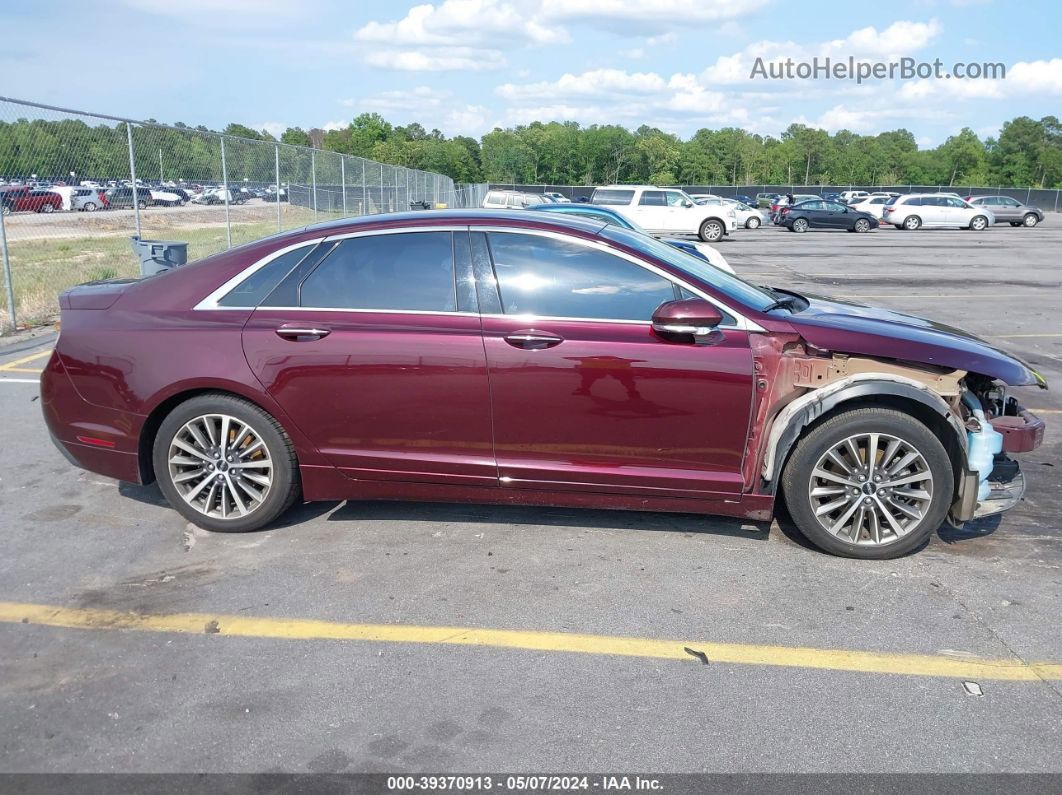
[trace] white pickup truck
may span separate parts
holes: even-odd
[[[612,185],[596,188],[591,199],[592,204],[609,206],[654,235],[695,235],[705,242],[716,242],[736,228],[736,214],[731,207],[698,205],[690,196],[680,189],[630,185]]]

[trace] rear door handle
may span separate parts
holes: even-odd
[[[276,334],[282,338],[291,341],[311,341],[320,339],[330,334],[330,329],[312,326],[305,326],[285,325],[276,329]]]
[[[504,336],[504,340],[510,345],[517,348],[528,350],[538,350],[553,347],[564,341],[562,337],[555,335],[538,332],[531,330],[520,330]]]

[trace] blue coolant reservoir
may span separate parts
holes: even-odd
[[[963,401],[980,424],[981,431],[968,431],[968,464],[970,469],[978,474],[978,502],[982,501],[989,495],[990,487],[987,481],[993,469],[993,457],[1002,451],[1003,437],[988,421],[978,401],[968,392],[963,395]]]

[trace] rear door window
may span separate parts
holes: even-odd
[[[641,206],[666,206],[665,191],[644,191],[641,196],[638,203]]]

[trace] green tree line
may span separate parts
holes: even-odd
[[[619,182],[670,184],[907,184],[1062,187],[1062,123],[1053,115],[1036,120],[1023,116],[1004,123],[998,137],[982,139],[967,127],[932,149],[919,149],[912,133],[903,128],[865,136],[844,130],[833,133],[794,123],[778,137],[753,134],[738,128],[700,129],[687,140],[647,125],[632,131],[618,125],[581,125],[575,122],[533,123],[489,132],[478,141],[468,136],[447,137],[435,128],[429,132],[421,124],[393,125],[377,113],[362,113],[343,128],[331,130],[288,128],[279,138],[237,123],[227,125],[226,157],[230,179],[274,180],[274,147],[255,145],[251,141],[276,142],[359,156],[384,163],[444,174],[459,182],[500,182],[592,185]],[[0,176],[57,176],[120,177],[129,174],[125,124],[91,126],[80,120],[21,120],[0,123]],[[175,128],[140,126],[133,127],[138,177],[210,181],[221,180],[220,142],[205,128],[176,123]],[[310,181],[310,156],[306,150],[281,147],[283,180]],[[338,158],[317,155],[318,182],[338,181]]]

